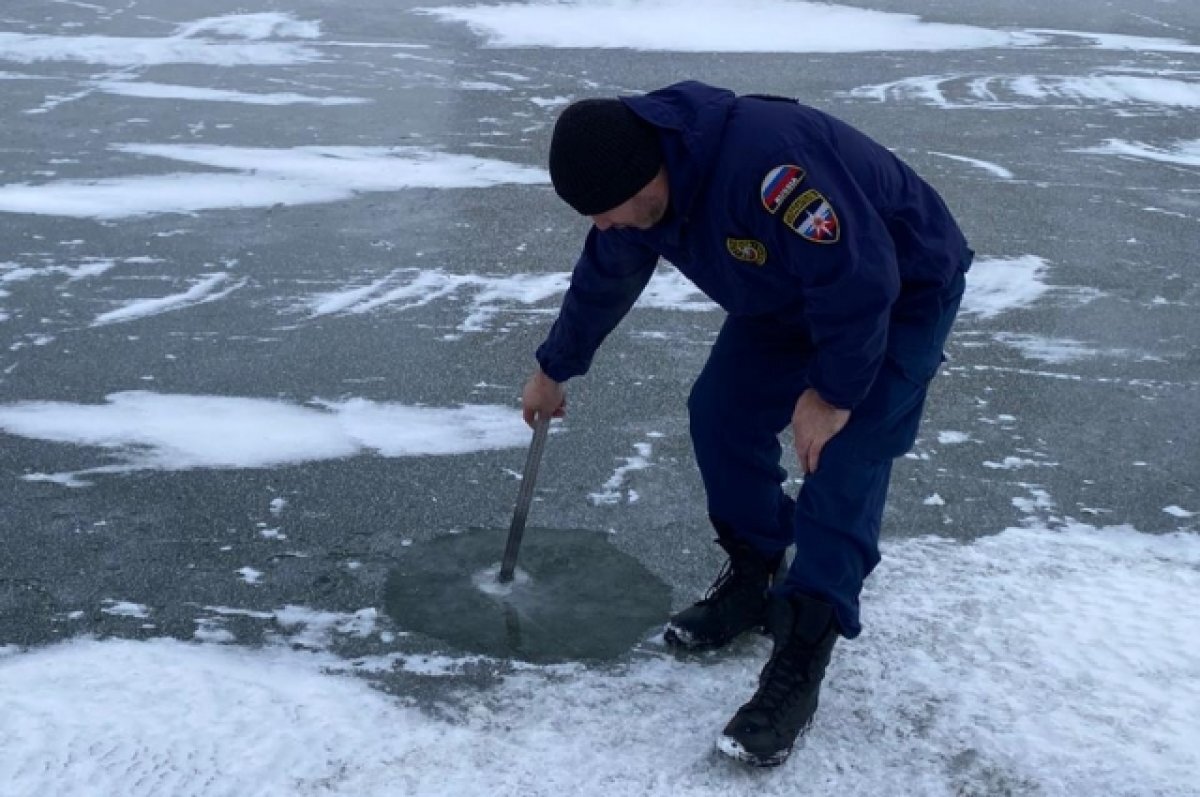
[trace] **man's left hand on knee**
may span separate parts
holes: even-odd
[[[821,452],[827,442],[845,427],[850,417],[850,410],[838,408],[826,402],[815,389],[809,388],[802,393],[796,404],[792,419],[792,424],[797,455],[806,474],[816,472]]]

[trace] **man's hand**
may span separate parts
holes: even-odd
[[[797,402],[793,413],[792,422],[796,449],[801,465],[807,475],[817,470],[820,455],[824,445],[846,425],[850,416],[850,410],[840,409],[829,404],[813,389],[809,388],[803,392]]]
[[[563,417],[565,413],[565,391],[562,384],[554,381],[538,368],[525,385],[522,396],[523,414],[524,420],[530,427],[534,426],[537,418]]]

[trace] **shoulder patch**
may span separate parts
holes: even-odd
[[[785,225],[810,242],[821,244],[832,244],[840,241],[840,224],[835,211],[830,203],[820,192],[811,189],[804,192],[789,205],[782,218]]]
[[[806,173],[804,169],[796,165],[784,164],[771,169],[762,180],[760,191],[761,199],[764,207],[769,213],[774,214],[781,208],[786,200],[796,189],[804,178]]]
[[[727,250],[734,258],[760,266],[764,265],[767,259],[767,252],[764,244],[759,241],[751,239],[726,238]]]

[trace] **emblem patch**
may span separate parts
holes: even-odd
[[[810,242],[822,244],[834,244],[840,239],[840,226],[836,213],[826,198],[817,191],[811,189],[804,192],[789,205],[782,218],[784,223],[791,229]]]
[[[761,183],[761,197],[763,205],[769,213],[774,214],[781,208],[786,200],[797,188],[805,176],[805,171],[801,167],[789,164],[778,166],[769,171]]]
[[[764,244],[754,239],[746,239],[726,238],[726,245],[729,252],[734,258],[760,266],[764,265],[767,259],[767,252]]]

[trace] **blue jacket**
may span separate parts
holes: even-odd
[[[969,266],[972,252],[939,194],[901,160],[862,133],[821,111],[784,99],[746,96],[689,80],[642,96],[622,98],[628,107],[659,130],[669,183],[671,208],[664,220],[649,230],[591,228],[557,320],[536,355],[543,372],[559,382],[587,372],[596,349],[636,301],[662,256],[732,316],[754,316],[807,334],[814,350],[808,376],[810,385],[835,407],[852,408],[865,397],[888,349],[889,326],[922,323],[922,306]]]

